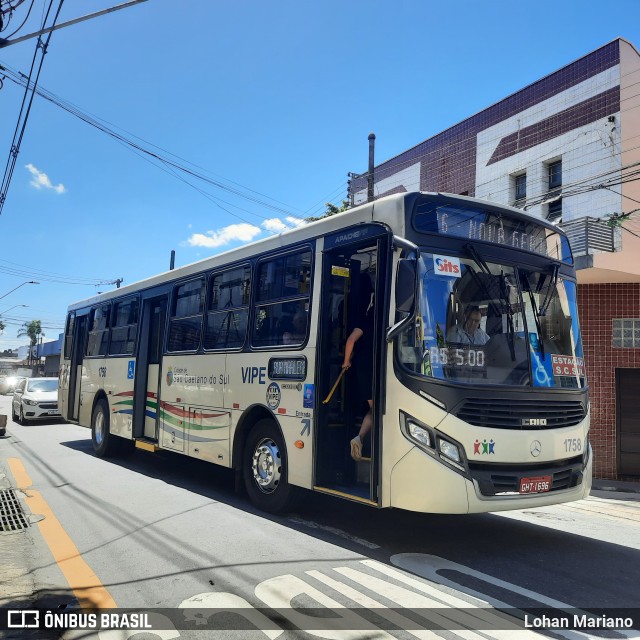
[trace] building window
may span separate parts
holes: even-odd
[[[552,162],[547,165],[548,191],[548,195],[550,200],[548,204],[547,216],[547,220],[552,221],[556,221],[560,219],[562,215],[562,200],[561,195],[562,189],[562,160]]]
[[[547,220],[551,221],[555,221],[561,218],[562,214],[562,198],[558,197],[554,201],[549,203],[548,205]]]
[[[561,187],[562,185],[562,161],[556,161],[548,165],[548,187],[550,192]]]
[[[522,206],[525,204],[526,196],[526,173],[514,176],[515,195],[515,206]]]
[[[623,319],[613,319],[612,334],[612,346],[618,348],[640,348],[640,318],[625,318]]]

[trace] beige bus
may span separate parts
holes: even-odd
[[[590,491],[592,462],[589,441],[589,406],[577,309],[575,272],[569,243],[561,230],[516,209],[451,194],[411,193],[391,196],[69,306],[60,374],[60,406],[65,419],[90,428],[97,456],[115,456],[127,449],[165,450],[233,469],[256,506],[273,513],[289,507],[306,489],[374,506],[440,513],[471,513],[535,507],[585,498]],[[370,408],[372,425],[354,459],[351,444]],[[353,359],[345,365],[346,339],[360,328]]]

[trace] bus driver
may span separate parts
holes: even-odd
[[[483,345],[487,343],[489,339],[488,335],[480,326],[482,315],[480,309],[477,305],[469,305],[466,310],[464,316],[464,321],[462,325],[458,324],[450,329],[447,335],[447,342],[475,345]]]

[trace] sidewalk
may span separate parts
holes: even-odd
[[[640,481],[622,481],[603,479],[596,479],[594,478],[592,482],[592,490],[631,493],[636,493],[640,494]]]

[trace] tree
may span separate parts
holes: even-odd
[[[37,344],[40,336],[45,337],[42,332],[41,321],[39,320],[33,320],[30,322],[25,322],[19,330],[18,329],[17,337],[21,337],[28,336],[30,340],[30,351],[29,360],[31,363],[34,352],[34,348]]]
[[[0,332],[4,331],[5,327],[5,326],[1,319],[0,320]]]
[[[339,207],[331,203],[326,203],[325,205],[327,209],[323,215],[318,217],[311,217],[305,219],[310,222],[319,220],[346,211],[350,208],[350,204],[348,200],[343,200],[341,206]]]

